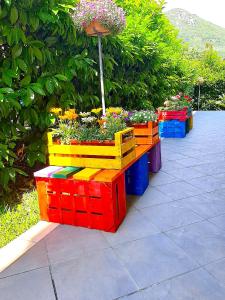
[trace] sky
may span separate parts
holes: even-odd
[[[190,12],[191,13],[196,14],[202,18],[203,18],[225,28],[225,0],[165,0],[167,1],[166,10],[169,10],[173,8],[181,8],[186,10]]]

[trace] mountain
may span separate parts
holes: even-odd
[[[214,48],[225,58],[225,28],[221,27],[203,19],[196,15],[192,14],[185,10],[177,8],[178,9],[173,9],[166,12],[165,13],[173,25],[179,29],[179,37],[190,44],[190,46],[201,50],[205,48],[205,43],[209,43],[213,44]]]

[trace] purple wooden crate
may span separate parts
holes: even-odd
[[[149,172],[156,173],[160,170],[162,166],[161,157],[161,141],[160,141],[149,151],[148,155],[149,161]]]

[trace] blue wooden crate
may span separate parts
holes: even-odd
[[[149,173],[148,158],[148,154],[146,153],[134,164],[125,172],[126,188],[126,192],[127,194],[136,195],[143,195],[149,184]]]
[[[175,120],[169,120],[171,121],[167,121],[161,122],[159,124],[159,133],[160,137],[169,138],[184,138],[186,135],[186,122]]]

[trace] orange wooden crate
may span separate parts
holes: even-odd
[[[146,124],[135,124],[133,125],[134,129],[134,135],[136,139],[136,144],[139,145],[154,145],[159,141],[158,126],[158,122],[149,122]]]

